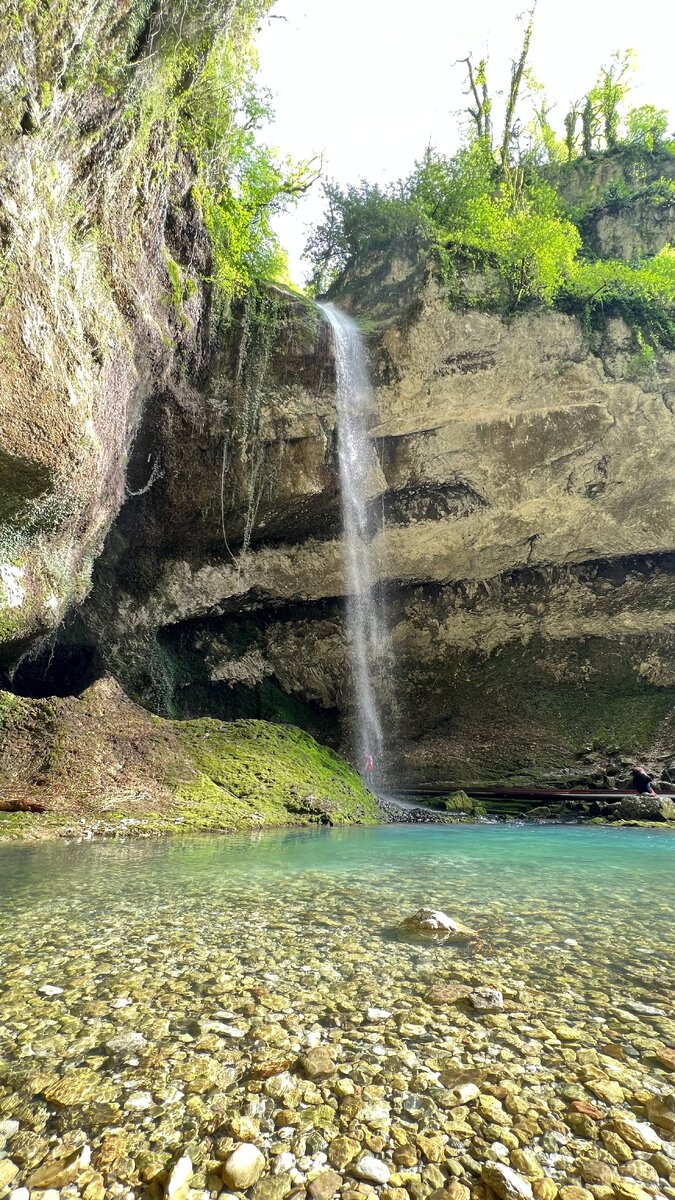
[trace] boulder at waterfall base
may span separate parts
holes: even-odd
[[[267,825],[342,823],[373,823],[379,818],[376,802],[363,788],[360,778],[340,757],[297,728],[256,721],[226,723],[209,719],[176,722],[153,716],[131,701],[112,680],[102,680],[77,697],[32,700],[0,692],[0,838],[63,831],[131,834],[152,831],[262,828]]]

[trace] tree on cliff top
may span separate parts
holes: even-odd
[[[615,54],[584,98],[572,105],[565,119],[564,137],[557,136],[543,90],[528,67],[536,4],[529,10],[520,52],[512,62],[503,129],[497,140],[487,59],[475,63],[471,54],[459,61],[466,65],[469,127],[467,142],[455,155],[447,156],[429,146],[410,174],[387,187],[362,182],[356,186],[326,185],[327,214],[312,233],[306,250],[315,268],[314,285],[322,291],[349,265],[381,260],[396,246],[414,257],[423,246],[433,251],[446,279],[458,281],[467,268],[499,281],[498,287],[486,286],[472,303],[514,310],[526,304],[562,302],[592,311],[605,303],[623,306],[647,328],[647,306],[661,305],[657,336],[675,344],[675,276],[672,256],[664,252],[646,264],[604,263],[591,270],[582,257],[582,240],[578,224],[583,214],[564,204],[560,184],[564,177],[565,162],[579,156],[579,122],[583,149],[589,155],[621,153],[633,156],[673,153],[675,145],[666,143],[667,113],[650,105],[624,112],[634,65],[633,51]],[[646,200],[656,203],[672,195],[674,184],[667,178],[656,183]],[[621,201],[631,202],[632,192],[625,186]],[[524,105],[531,107],[531,120],[525,120]],[[469,302],[460,287],[456,298]]]
[[[534,0],[532,7],[524,16],[527,20],[519,56],[511,62],[510,79],[503,129],[498,150],[497,159],[502,176],[507,176],[512,162],[512,157],[519,133],[518,110],[522,86],[527,77],[527,64],[534,27],[534,21],[538,0]],[[467,106],[467,112],[472,123],[475,139],[482,142],[493,152],[493,106],[488,87],[488,62],[485,58],[474,67],[472,55],[458,61],[466,64],[468,73],[466,94],[474,101]]]

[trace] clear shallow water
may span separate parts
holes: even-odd
[[[482,1087],[513,1087],[544,1113],[529,1143],[551,1176],[575,1175],[573,1165],[546,1160],[557,1125],[564,1160],[585,1151],[585,1139],[565,1124],[569,1088],[610,1112],[593,1083],[618,1080],[626,1113],[644,1121],[648,1097],[668,1094],[673,1077],[654,1057],[662,1047],[674,1046],[673,993],[675,958],[675,836],[668,831],[512,826],[407,826],[149,842],[21,845],[0,848],[0,1119],[15,1118],[39,1140],[84,1130],[107,1188],[138,1186],[138,1155],[149,1148],[167,1163],[188,1142],[197,1168],[196,1185],[214,1191],[213,1131],[242,1113],[258,1124],[254,1139],[267,1155],[293,1145],[298,1177],[340,1131],[376,1139],[374,1150],[395,1168],[388,1139],[397,1121],[406,1126],[405,1097],[429,1094],[430,1109],[418,1119],[450,1136],[447,1120],[455,1121],[460,1155],[495,1142],[499,1126],[472,1112],[473,1125],[435,1107],[440,1071],[478,1072]],[[378,1130],[357,1116],[330,1119],[325,1110],[344,1102],[331,1081],[308,1085],[293,1067],[299,1052],[326,1041],[343,1076],[362,1086],[381,1088],[392,1119]],[[399,938],[393,927],[422,904],[440,908],[480,934],[469,943],[440,945]],[[431,1007],[423,997],[438,982],[502,988],[506,1011],[480,1014],[467,1007]],[[107,1041],[124,1031],[140,1033],[145,1041],[130,1060],[105,1050]],[[274,1130],[278,1109],[298,1108],[310,1131]],[[270,1058],[284,1062],[284,1072],[267,1081],[251,1078],[251,1067]],[[128,1141],[111,1168],[102,1153],[111,1128]],[[76,1084],[71,1100],[56,1086],[63,1078]],[[384,1021],[367,1017],[372,1005],[392,1014]],[[64,989],[51,999],[39,992],[44,984]],[[290,1080],[288,1091],[275,1096],[276,1080]],[[23,1163],[15,1185],[31,1174]]]

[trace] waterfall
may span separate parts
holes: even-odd
[[[377,769],[383,749],[382,723],[373,677],[373,669],[382,656],[385,640],[385,630],[373,591],[375,581],[371,549],[374,532],[373,505],[369,503],[369,483],[375,458],[372,442],[368,434],[368,414],[371,407],[371,396],[365,352],[357,324],[331,304],[321,304],[320,308],[331,327],[333,333],[337,388],[338,444],[346,576],[346,621],[356,724],[355,750],[358,756],[358,765],[362,770],[366,755],[372,755]]]

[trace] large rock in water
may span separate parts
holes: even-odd
[[[616,814],[620,819],[635,820],[660,821],[675,820],[675,800],[669,796],[653,795],[625,796],[616,807]]]
[[[462,938],[476,937],[476,932],[440,911],[427,907],[423,907],[400,923],[399,929],[406,931],[415,932],[436,936]]]

